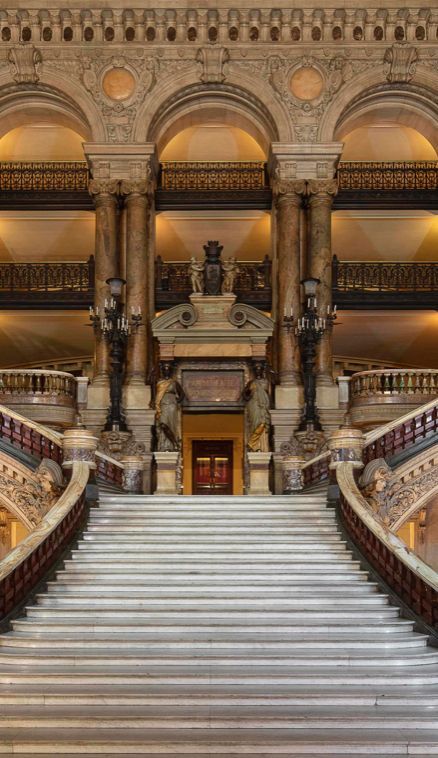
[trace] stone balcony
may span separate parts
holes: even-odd
[[[341,405],[349,409],[352,424],[366,431],[389,422],[434,399],[438,394],[438,370],[430,369],[383,369],[356,373],[351,377],[338,377]]]
[[[68,373],[57,371],[9,369],[0,371],[0,404],[12,409],[35,422],[60,430],[74,426],[77,412],[78,383],[74,376]],[[81,378],[80,382],[89,381]]]

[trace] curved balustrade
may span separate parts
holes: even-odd
[[[438,631],[438,574],[413,553],[409,549],[403,541],[394,534],[370,512],[367,502],[357,487],[354,474],[354,464],[347,462],[338,464],[336,471],[340,492],[340,509],[342,521],[353,540],[365,557],[397,595],[421,618],[430,626]]]
[[[369,429],[392,420],[400,416],[404,410],[408,411],[415,408],[438,395],[438,370],[430,369],[384,369],[371,371],[359,372],[353,375],[350,382],[350,412],[352,423],[356,426]]]
[[[40,460],[43,458],[48,458],[62,465],[63,456],[62,447],[62,435],[35,422],[31,421],[15,411],[9,408],[0,405],[0,439],[26,452]]]
[[[43,577],[69,544],[85,517],[86,509],[85,489],[89,478],[89,467],[87,463],[75,462],[72,465],[72,474],[69,484],[56,503],[32,532],[0,562],[0,621],[9,615],[27,596]]]
[[[16,409],[26,417],[34,421],[60,429],[74,425],[76,413],[76,382],[75,377],[68,373],[55,371],[33,370],[28,371],[9,369],[0,371],[0,403]]]

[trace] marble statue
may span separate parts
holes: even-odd
[[[269,387],[269,383],[265,377],[264,367],[262,363],[256,363],[254,369],[254,378],[249,381],[244,390],[243,396],[246,403],[247,445],[250,452],[269,452],[270,447],[269,442],[269,435],[271,424]]]
[[[235,281],[238,270],[236,261],[236,257],[232,257],[222,263],[223,278],[222,285],[222,294],[229,294],[233,293]]]
[[[172,377],[172,371],[170,363],[162,363],[161,372],[162,376],[156,384],[154,400],[155,418],[155,426],[157,438],[157,447],[159,452],[171,452],[179,450],[180,446],[179,430],[180,428],[180,406],[184,397],[184,392],[178,381]]]
[[[190,260],[189,269],[189,273],[191,281],[192,292],[197,293],[204,294],[204,263],[197,260],[195,256],[192,256]]]

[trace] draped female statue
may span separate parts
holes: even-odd
[[[249,381],[245,387],[243,396],[246,404],[247,443],[248,449],[252,452],[269,452],[270,447],[269,440],[269,435],[271,424],[269,387],[269,383],[265,377],[264,367],[262,363],[256,363],[254,369],[254,378]]]
[[[157,447],[159,452],[172,452],[180,449],[180,444],[179,431],[180,427],[179,412],[179,407],[183,400],[184,396],[184,392],[178,381],[172,377],[172,369],[170,363],[163,363],[161,366],[161,377],[156,384],[153,402],[153,406],[155,410],[155,427],[157,438]]]

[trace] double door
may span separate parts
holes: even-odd
[[[193,484],[192,491],[194,495],[233,495],[233,442],[225,440],[212,441],[206,440],[193,440],[193,455],[192,467],[193,473]]]

